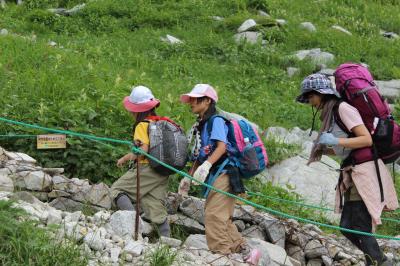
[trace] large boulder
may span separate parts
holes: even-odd
[[[285,188],[290,187],[297,193],[301,195],[305,198],[306,202],[317,205],[321,205],[333,208],[335,197],[335,189],[338,178],[338,173],[336,170],[340,168],[338,163],[332,159],[326,156],[322,156],[321,162],[315,162],[307,166],[308,157],[301,155],[299,155],[285,160],[271,167],[267,173],[266,171],[267,177],[263,177],[265,180],[272,181],[273,184],[281,186]],[[331,218],[335,217],[332,213],[325,213],[328,215],[333,215]]]

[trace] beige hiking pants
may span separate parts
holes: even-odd
[[[163,223],[167,217],[167,211],[165,205],[165,201],[167,194],[168,180],[168,176],[161,175],[156,172],[147,164],[140,164],[139,168],[140,180],[140,205],[144,212],[147,219],[154,223],[159,224]],[[115,198],[121,193],[125,193],[130,198],[132,202],[136,202],[137,174],[135,169],[131,169],[118,179],[111,187],[111,196],[115,205]]]
[[[241,248],[246,242],[245,240],[238,231],[236,226],[232,222],[232,218],[236,201],[235,199],[211,190],[206,200],[205,207],[205,230],[207,243],[210,250],[217,253],[223,254],[227,254],[240,252]],[[226,174],[222,174],[214,182],[213,186],[221,190],[228,192],[230,191],[229,176]]]

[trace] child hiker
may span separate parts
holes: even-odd
[[[372,138],[357,109],[345,102],[340,100],[338,93],[334,90],[330,79],[321,74],[312,74],[304,79],[301,85],[301,93],[297,98],[297,102],[307,103],[317,110],[313,118],[321,110],[320,118],[322,125],[317,139],[312,149],[308,163],[318,161],[323,153],[333,153],[343,159],[339,180],[336,190],[336,203],[335,210],[342,213],[341,217],[340,226],[344,228],[371,233],[377,224],[381,224],[381,214],[383,210],[393,210],[398,208],[397,197],[391,175],[380,158],[378,161],[383,190],[385,196],[382,202],[379,187],[376,168],[373,159],[357,164],[351,163],[354,150],[371,149],[372,143]],[[365,254],[367,265],[385,265],[386,258],[380,249],[374,236],[368,236],[342,231],[343,235]],[[347,134],[339,124],[342,124],[351,135]],[[344,204],[342,202],[344,196]]]
[[[193,113],[199,116],[193,128],[194,146],[192,152],[193,169],[189,172],[197,181],[205,182],[223,191],[231,192],[230,178],[225,169],[216,178],[214,182],[209,180],[211,175],[215,173],[221,164],[226,158],[227,145],[230,145],[227,138],[228,130],[225,120],[220,117],[214,118],[212,126],[207,123],[216,113],[216,104],[218,100],[217,94],[213,87],[207,84],[197,84],[190,93],[184,94],[180,97],[181,102],[189,104]],[[210,250],[216,253],[227,255],[234,253],[241,253],[245,261],[256,266],[261,255],[258,249],[251,250],[244,239],[238,231],[232,220],[235,204],[235,199],[217,192],[210,190],[206,198],[205,207],[205,231],[207,243]],[[179,194],[183,195],[187,195],[190,185],[191,180],[185,177],[181,181],[179,188]],[[212,127],[210,135],[208,133],[208,127]]]
[[[125,163],[139,160],[140,188],[140,203],[145,215],[145,218],[158,225],[160,235],[169,237],[170,233],[170,229],[167,217],[167,211],[164,202],[167,192],[168,180],[168,176],[161,175],[150,168],[148,159],[143,156],[137,155],[132,153],[128,153],[117,161],[117,166],[122,167]],[[142,86],[137,86],[132,88],[130,96],[125,97],[123,102],[125,109],[131,113],[135,120],[133,127],[133,138],[135,145],[144,151],[148,152],[150,142],[148,132],[149,121],[148,117],[156,115],[155,110],[160,104],[159,100],[155,98],[149,88]],[[136,169],[131,168],[111,186],[111,194],[118,209],[123,210],[135,210],[132,201],[136,201],[137,177]]]

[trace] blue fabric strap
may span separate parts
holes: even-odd
[[[210,175],[206,183],[209,185],[213,186],[214,183],[217,178],[222,172],[225,166],[228,164],[229,160],[228,158],[226,159],[225,159],[223,163],[219,166],[218,170],[212,175]],[[207,197],[210,191],[210,188],[208,187],[207,186],[203,194],[204,198],[208,198]]]

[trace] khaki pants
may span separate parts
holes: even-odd
[[[164,203],[167,195],[168,180],[168,176],[163,176],[154,171],[148,164],[140,164],[139,168],[140,186],[140,205],[144,212],[147,219],[154,223],[159,224],[163,223],[167,217],[167,211]],[[131,169],[118,179],[111,187],[111,196],[115,205],[115,198],[121,193],[126,194],[134,203],[136,200],[137,176],[136,169]]]
[[[238,231],[236,227],[232,222],[232,218],[235,205],[235,199],[211,190],[206,200],[205,207],[205,230],[207,243],[210,250],[217,253],[224,254],[236,253],[240,251],[245,243],[245,240]],[[214,187],[227,192],[230,192],[229,177],[227,174],[221,174],[215,181],[213,185]]]

